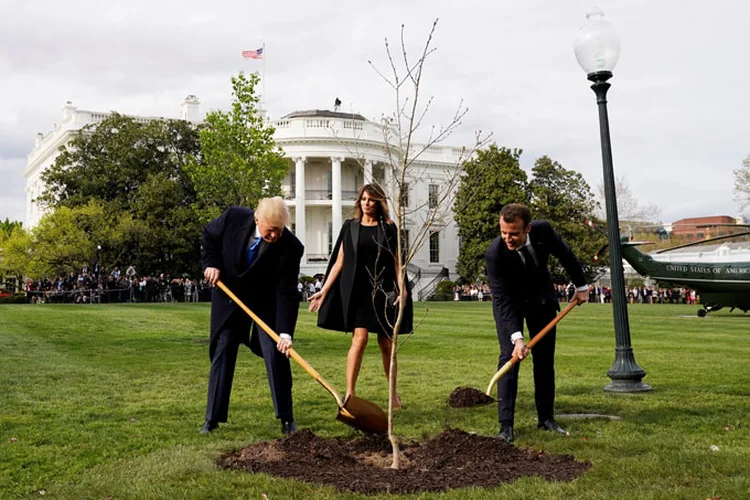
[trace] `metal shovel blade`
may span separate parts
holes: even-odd
[[[365,432],[379,434],[384,434],[387,432],[388,422],[386,415],[380,407],[369,401],[350,395],[348,395],[342,407],[339,407],[339,411],[336,419],[352,427]]]

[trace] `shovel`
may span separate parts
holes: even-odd
[[[309,374],[333,396],[338,406],[338,413],[336,419],[352,427],[369,433],[382,434],[386,433],[388,424],[387,417],[380,407],[373,403],[349,394],[344,401],[337,391],[305,360],[291,347],[288,354]],[[216,284],[222,290],[244,310],[255,322],[262,329],[277,343],[281,340],[276,333],[219,280]]]
[[[511,359],[502,366],[494,375],[491,380],[485,393],[483,393],[478,389],[464,387],[462,388],[457,388],[451,396],[453,397],[458,391],[462,391],[461,397],[469,401],[461,405],[464,407],[480,406],[486,404],[497,402],[492,396],[492,391],[498,380],[504,376],[512,367],[521,360],[515,354]],[[577,298],[573,298],[566,308],[559,313],[539,332],[526,345],[527,349],[531,349],[562,319],[576,306],[582,302]],[[450,405],[456,407],[462,407],[456,406],[449,400]]]

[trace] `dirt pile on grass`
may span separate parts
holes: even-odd
[[[448,405],[453,408],[467,408],[484,405],[494,402],[494,399],[478,389],[470,387],[457,387],[450,395],[448,401]]]
[[[385,436],[359,438],[347,440],[322,438],[305,429],[280,439],[262,442],[223,457],[219,464],[225,468],[265,473],[278,477],[293,478],[311,483],[331,485],[339,490],[370,494],[387,492],[400,493],[434,492],[466,487],[492,487],[526,476],[539,476],[549,481],[572,481],[591,467],[590,463],[575,460],[572,456],[562,455],[556,456],[533,450],[515,447],[498,438],[480,436],[453,429],[447,430],[429,441],[422,443],[414,442],[401,444],[402,460],[400,471],[391,469],[391,445]]]

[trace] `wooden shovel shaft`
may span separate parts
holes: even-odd
[[[290,356],[309,374],[335,398],[339,408],[343,408],[343,402],[340,396],[334,388],[303,358],[291,347],[289,351]],[[255,322],[262,329],[278,344],[280,338],[276,332],[272,329],[248,307],[230,290],[226,286],[221,280],[218,280],[216,285],[243,309]]]
[[[563,310],[538,333],[529,342],[526,346],[529,349],[533,348],[552,328],[576,306],[580,304],[579,298],[574,298],[564,310]],[[498,370],[492,378],[488,386],[486,393],[490,397],[493,389],[493,388],[499,379],[503,377],[512,367],[521,360],[515,355]]]

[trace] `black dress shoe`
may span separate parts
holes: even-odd
[[[295,421],[294,420],[286,421],[282,420],[281,429],[282,434],[287,435],[297,431],[297,426]]]
[[[210,420],[206,420],[203,425],[199,432],[202,434],[207,434],[219,427],[219,423]]]
[[[569,435],[569,433],[562,428],[554,419],[551,418],[539,423],[538,424],[538,428],[543,430],[550,431],[565,435]]]
[[[503,440],[510,444],[512,444],[514,440],[514,434],[513,427],[508,425],[504,425],[506,426],[501,426],[500,433],[499,431],[498,437]]]

